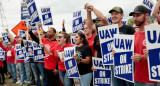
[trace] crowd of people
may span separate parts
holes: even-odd
[[[0,40],[0,46],[6,53],[6,61],[0,61],[0,84],[3,85],[5,84],[5,73],[8,72],[8,75],[13,79],[13,83],[16,83],[22,85],[26,83],[29,85],[35,84],[37,86],[73,86],[79,84],[79,86],[93,86],[92,72],[97,70],[92,66],[92,57],[102,58],[100,42],[98,32],[98,27],[105,26],[110,24],[104,15],[92,5],[88,3],[84,5],[84,8],[87,12],[87,19],[83,21],[83,25],[84,31],[81,30],[76,33],[74,39],[75,45],[71,44],[70,35],[66,33],[64,25],[64,20],[62,26],[62,30],[55,38],[56,32],[57,32],[55,28],[50,27],[46,33],[42,28],[40,34],[40,39],[37,32],[33,33],[30,27],[27,28],[28,33],[22,38],[19,36],[13,37],[10,32],[6,29],[9,39],[7,46]],[[136,30],[134,27],[121,23],[124,16],[123,8],[117,6],[112,8],[109,12],[111,15],[111,19],[114,24],[118,24],[119,30],[119,34],[135,35],[134,52],[135,54],[130,58],[134,61],[135,66],[134,67],[134,83],[129,82],[118,78],[114,77],[114,65],[111,66],[112,76],[112,86],[158,86],[158,82],[152,81],[149,80],[148,63],[147,64],[148,51],[144,42],[145,40],[145,31],[144,26],[149,24],[148,18],[149,16],[149,12],[147,8],[141,5],[135,7],[134,11],[129,14],[129,16],[132,16],[135,24]],[[33,58],[30,58],[30,62],[26,62],[23,60],[17,60],[16,52],[15,47],[16,44],[21,44],[22,47],[24,47],[23,39],[24,41],[28,36],[28,40],[36,41],[41,46],[44,53],[44,62],[34,62],[34,52],[33,54]],[[73,58],[77,61],[78,71],[79,69],[80,78],[69,78],[66,71],[64,60],[60,58],[60,54],[63,54],[64,48],[76,46],[76,51],[81,57],[76,54]],[[159,10],[160,0],[158,0],[155,7],[153,11],[153,14],[159,22],[160,20]],[[96,19],[92,19],[92,11],[97,17]],[[114,56],[115,52],[113,49],[112,55]],[[42,78],[41,80],[40,75]],[[19,81],[18,78],[16,78],[19,77]]]

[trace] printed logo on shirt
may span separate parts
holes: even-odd
[[[12,56],[11,53],[11,51],[8,51],[7,54],[7,56]]]
[[[143,46],[146,46],[146,40],[143,40]]]

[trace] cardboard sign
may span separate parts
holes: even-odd
[[[112,86],[111,83],[111,66],[109,65],[103,65],[102,58],[98,58],[94,57],[92,58],[93,68],[97,69],[97,71],[93,71],[93,84],[96,86]]]
[[[83,24],[82,20],[81,11],[76,11],[78,12],[74,12],[73,15],[73,25],[72,30],[73,28],[73,33],[77,33],[79,30],[83,30]]]
[[[21,5],[21,20],[23,21],[27,21],[27,19],[30,19],[29,12],[28,13],[27,5],[25,0],[22,0]]]
[[[149,13],[149,17],[151,14],[153,9],[154,3],[152,0],[143,0],[142,5],[146,7],[147,9],[148,7]]]
[[[23,37],[25,35],[25,31],[23,30],[19,30],[18,32],[18,36]]]
[[[78,69],[76,60],[72,57],[75,55],[75,47],[67,47],[69,48],[64,48],[64,61],[67,73],[69,78],[79,78],[80,77]]]
[[[37,31],[37,29],[36,24],[31,22],[30,20],[29,23],[29,24],[31,28],[31,30],[33,33]],[[38,28],[40,28],[39,24],[42,22],[40,20],[38,23]]]
[[[75,44],[74,40],[75,36],[71,36],[71,44],[75,45],[73,44]]]
[[[23,48],[22,48],[21,44],[17,44],[15,45],[16,53],[17,60],[24,60]]]
[[[131,58],[132,55],[133,57],[134,51],[134,36],[132,35],[114,35],[114,48],[115,52],[114,59],[114,77],[118,78],[134,83],[134,74],[133,76],[134,71],[133,66],[133,62]]]
[[[26,47],[21,48],[23,49],[24,54],[24,58],[25,62],[30,62],[29,52]]]
[[[109,70],[97,69],[97,71],[94,71],[93,74],[93,84],[96,86],[112,86],[111,83],[111,70]]]
[[[44,62],[44,58],[42,49],[38,43],[34,42],[33,43],[33,47],[34,57],[34,61],[37,62]]]
[[[29,12],[30,18],[33,23],[38,22],[40,21],[38,13],[35,2],[35,0],[26,0],[27,7]]]
[[[8,37],[8,33],[6,32],[2,32],[2,35],[3,43],[6,44],[9,42]]]
[[[33,51],[33,45],[31,40],[28,40],[28,49],[27,48],[27,41],[25,40],[23,40],[24,45],[25,47],[24,52],[25,50],[25,59],[27,62],[30,61],[29,58],[34,58],[34,54],[30,51]]]
[[[50,7],[45,7],[41,8],[42,17],[43,21],[43,25],[53,25],[52,16]]]
[[[102,58],[100,58],[92,57],[93,68],[98,69],[100,69],[111,70],[111,66],[109,65],[103,65],[103,63]]]
[[[0,46],[0,59],[1,61],[5,60],[5,52]]]
[[[115,34],[119,34],[119,29],[117,24],[113,24],[113,25],[104,26],[100,27],[98,27],[98,31],[100,43],[102,56],[102,60],[104,65],[113,65],[113,59],[111,53],[113,49],[113,39]]]
[[[160,26],[160,25],[148,25],[150,26],[145,26],[145,32],[146,42],[146,46],[149,52],[148,62],[149,74],[149,78],[150,80],[160,82],[160,28],[159,30]]]
[[[15,26],[12,30],[12,32],[16,35],[18,35],[18,31],[21,30],[27,31],[26,30],[26,28],[25,21],[21,21],[20,23]]]

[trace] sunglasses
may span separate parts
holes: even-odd
[[[6,45],[10,45],[12,44],[8,44]]]
[[[98,20],[93,20],[94,23],[98,23],[100,21]]]
[[[57,36],[57,40],[58,39],[62,38],[62,36]]]

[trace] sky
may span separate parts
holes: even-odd
[[[84,5],[87,3],[91,4],[97,9],[102,12],[105,16],[109,15],[109,10],[113,8],[115,6],[119,6],[123,9],[124,13],[124,20],[126,19],[133,18],[129,16],[129,13],[133,11],[136,6],[141,4],[143,0],[35,0],[38,11],[39,16],[40,18],[42,17],[40,9],[42,8],[40,7],[50,6],[51,8],[52,17],[53,21],[53,25],[52,25],[48,27],[52,27],[56,28],[57,31],[61,31],[62,27],[62,21],[64,18],[65,22],[65,26],[66,30],[68,33],[72,32],[72,28],[73,12],[81,10],[82,12],[82,18],[85,19],[86,19],[87,15],[86,10],[84,10]],[[21,20],[21,0],[0,0],[2,3],[2,4],[4,11],[8,26],[8,27],[7,26],[5,21],[5,28],[8,28],[9,28],[10,32],[13,34],[11,31]],[[0,28],[0,33],[4,31],[4,28],[3,30],[2,25],[1,16],[0,18]],[[48,26],[43,26],[44,30],[47,31]],[[92,18],[96,18],[96,17],[92,12]],[[156,0],[153,0],[154,3],[156,3]]]

